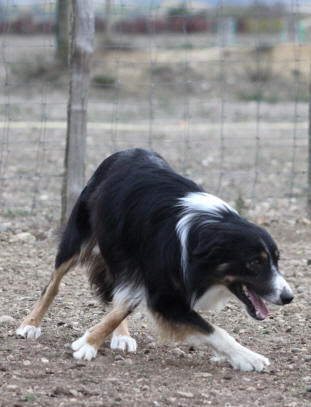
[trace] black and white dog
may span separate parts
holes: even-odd
[[[154,318],[161,336],[167,339],[198,344],[202,343],[211,345],[219,359],[227,359],[234,369],[262,371],[269,363],[268,359],[241,346],[224,330],[207,322],[195,310],[202,305],[208,310],[217,308],[232,296],[243,303],[249,315],[258,320],[263,320],[269,314],[263,299],[282,306],[292,301],[293,293],[278,269],[279,252],[275,242],[266,230],[244,219],[231,207],[219,198],[205,192],[196,184],[173,171],[164,159],[154,152],[140,149],[134,149],[117,153],[106,159],[98,168],[81,194],[73,210],[63,234],[56,259],[56,266],[51,281],[43,291],[40,299],[16,332],[26,338],[36,338],[41,335],[40,324],[43,316],[56,294],[62,277],[75,265],[79,263],[88,265],[90,282],[103,302],[113,304],[112,311],[106,315],[102,321],[90,329],[79,339],[73,343],[74,358],[91,360],[105,338],[112,333],[111,348],[136,351],[136,342],[128,333],[126,318],[139,304],[144,303]]]

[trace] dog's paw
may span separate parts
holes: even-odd
[[[86,344],[86,339],[89,333],[88,329],[84,334],[84,335],[77,339],[77,340],[73,342],[71,346],[74,351],[75,351],[79,350],[82,346]]]
[[[260,372],[267,368],[270,364],[269,360],[265,357],[250,350],[244,347],[243,350],[240,350],[234,354],[230,355],[229,361],[232,366],[234,370],[250,371],[255,370]]]
[[[113,350],[119,350],[131,352],[136,352],[137,348],[137,344],[135,339],[129,336],[123,335],[113,335],[111,340],[110,347]]]
[[[91,345],[86,342],[87,337],[90,331],[86,331],[84,335],[72,343],[72,348],[75,352],[73,353],[73,357],[76,359],[82,359],[90,361],[91,360],[95,357],[97,353],[97,349],[96,349]]]
[[[223,355],[215,351],[214,350],[214,355],[210,360],[213,362],[222,362],[226,360],[226,357]]]
[[[40,327],[36,327],[32,325],[27,325],[25,326],[21,326],[16,330],[16,334],[23,337],[27,339],[36,339],[40,337],[41,333],[41,329]]]
[[[80,349],[73,353],[73,357],[76,359],[82,359],[90,361],[91,360],[96,357],[97,353],[97,350],[92,346],[86,343]]]

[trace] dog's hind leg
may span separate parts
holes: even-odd
[[[118,327],[114,330],[113,335],[111,339],[110,348],[113,350],[119,350],[131,352],[136,352],[137,348],[137,344],[135,339],[131,337],[129,332],[128,327],[127,319],[124,319]]]
[[[21,336],[30,339],[37,339],[41,334],[41,330],[40,326],[42,319],[58,292],[60,283],[65,274],[77,263],[77,256],[76,256],[62,264],[55,270],[49,283],[43,291],[40,298],[35,305],[33,309],[27,317],[23,321],[19,328],[17,329],[16,333]]]
[[[56,258],[55,266],[55,270],[49,283],[42,292],[41,296],[28,316],[24,320],[16,332],[20,336],[31,339],[37,339],[41,334],[40,324],[44,315],[53,301],[58,292],[60,283],[65,274],[79,262],[84,262],[86,257],[90,256],[94,245],[91,236],[92,235],[86,201],[87,188],[82,193],[76,204],[68,221],[61,240]],[[81,250],[83,244],[84,250]]]
[[[96,355],[99,348],[105,339],[107,337],[115,330],[130,313],[132,311],[128,308],[115,308],[105,316],[102,321],[93,327],[86,331],[84,335],[77,340],[72,344],[72,349],[75,351],[73,355],[75,359],[82,359],[89,360],[93,359]],[[124,324],[123,327],[124,330]]]

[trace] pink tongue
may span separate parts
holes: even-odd
[[[269,312],[266,306],[259,296],[254,292],[251,288],[247,287],[250,301],[251,301],[256,311],[256,315],[258,319],[264,320],[267,316]]]

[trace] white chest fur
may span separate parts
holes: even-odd
[[[218,312],[224,307],[227,302],[232,296],[231,292],[223,285],[215,285],[208,290],[199,300],[196,304],[195,309],[199,309],[209,311],[214,311]]]

